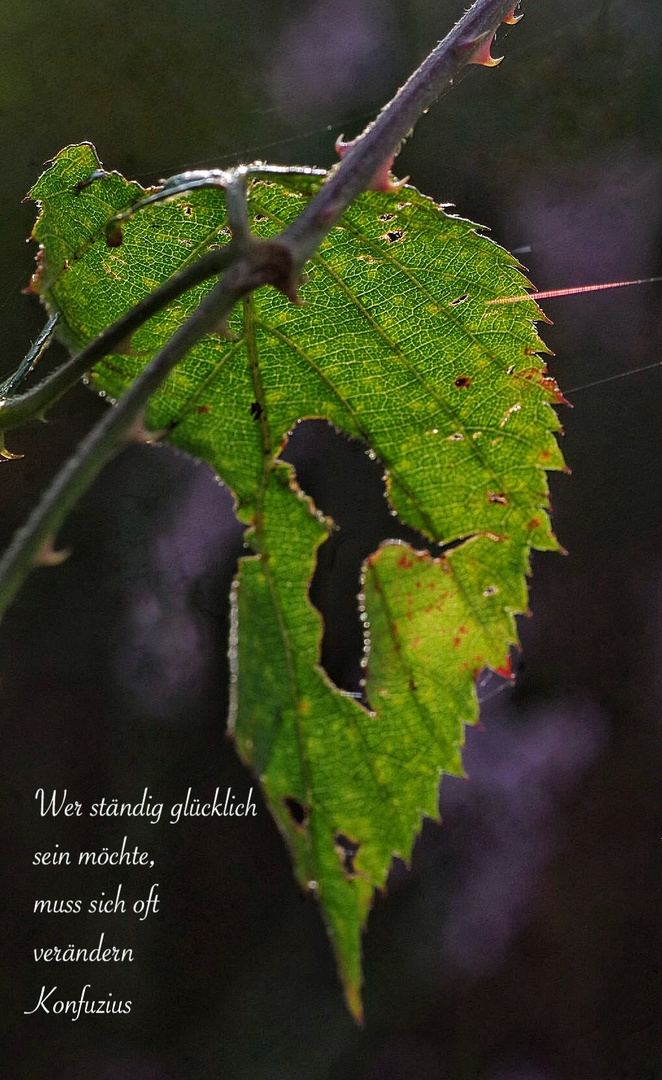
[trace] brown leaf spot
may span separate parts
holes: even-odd
[[[337,832],[334,838],[334,847],[340,859],[344,873],[349,878],[356,876],[354,861],[357,855],[361,845],[344,834]]]

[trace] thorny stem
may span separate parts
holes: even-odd
[[[516,0],[476,0],[470,9],[433,51],[354,144],[296,220],[274,242],[257,241],[248,234],[246,211],[238,199],[245,172],[237,169],[238,184],[230,185],[228,208],[238,234],[223,251],[210,253],[157,289],[35,390],[5,403],[0,410],[0,429],[11,427],[44,410],[98,360],[107,355],[157,311],[181,293],[229,265],[229,269],[186,322],[82,443],[52,484],[24,527],[18,532],[0,563],[0,613],[4,612],[35,563],[59,561],[52,548],[55,534],[72,508],[103,468],[126,444],[149,399],[180,360],[205,335],[224,326],[236,301],[264,284],[273,284],[293,300],[302,268],[356,197],[370,187],[378,173],[387,171],[417,121],[468,63],[489,63],[489,44],[500,23],[512,17]]]
[[[237,298],[227,285],[229,274],[211,290],[188,321],[173,336],[136,379],[114,409],[109,409],[102,420],[85,438],[57,476],[25,524],[16,534],[0,562],[0,611],[4,611],[12,601],[23,581],[34,565],[60,562],[64,556],[55,554],[52,547],[55,534],[69,513],[103,468],[131,438],[131,433],[149,399],[176,365],[204,335],[213,331],[221,320],[228,315]]]
[[[282,240],[291,247],[296,266],[301,267],[314,254],[324,237],[360,193],[368,188],[379,169],[397,155],[416,123],[467,64],[473,62],[499,25],[512,13],[516,3],[512,0],[476,0],[472,7],[430,54],[357,140],[319,192],[290,226],[282,233]]]

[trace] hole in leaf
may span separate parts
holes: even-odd
[[[349,877],[354,877],[356,873],[354,866],[354,861],[361,845],[341,833],[336,833],[334,840],[336,849],[342,864],[344,873]]]
[[[469,298],[469,294],[466,293],[449,302],[449,306],[457,306],[466,302]]]
[[[285,796],[282,801],[289,813],[293,823],[296,828],[303,829],[306,824],[309,813],[309,809],[303,805],[300,801],[290,796]]]
[[[366,672],[361,666],[364,644],[364,625],[361,621],[357,598],[360,588],[360,574],[363,561],[386,539],[403,540],[417,550],[426,550],[437,557],[442,549],[394,516],[385,496],[382,462],[367,456],[364,442],[344,436],[323,420],[311,420],[298,423],[280,457],[295,466],[298,484],[313,500],[318,510],[331,517],[336,527],[319,549],[317,563],[310,590],[310,599],[323,616],[321,664],[333,683],[366,703],[362,682]]]
[[[395,214],[386,213],[379,216],[379,221],[383,223],[387,223],[395,219]]]
[[[404,236],[404,231],[399,229],[391,231],[384,234],[380,239],[386,239],[390,244],[396,243],[402,240]]]

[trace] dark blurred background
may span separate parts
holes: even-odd
[[[531,620],[521,620],[523,647],[515,690],[495,676],[481,678],[482,728],[468,732],[465,765],[470,778],[441,784],[442,828],[426,822],[409,873],[395,865],[387,898],[378,900],[365,938],[366,1027],[357,1030],[345,1010],[319,912],[295,887],[286,852],[262,802],[256,819],[166,824],[39,820],[34,791],[55,788],[88,803],[105,795],[138,801],[145,787],[166,804],[229,786],[244,793],[251,783],[226,739],[228,589],[243,542],[228,494],[205,467],[163,448],[132,448],[109,467],[62,531],[72,556],[62,568],[35,572],[1,626],[0,704],[3,727],[2,841],[6,871],[2,979],[7,1078],[73,1080],[573,1080],[658,1080],[662,1077],[660,736],[662,567],[660,501],[662,368],[640,369],[661,362],[661,285],[547,301],[552,370],[575,408],[563,410],[565,453],[574,475],[551,478],[556,530],[569,555],[534,557]],[[354,135],[461,13],[463,0],[216,0],[114,0],[4,0],[0,77],[1,377],[13,369],[45,321],[36,299],[20,295],[31,274],[33,207],[20,202],[48,159],[67,143],[92,140],[106,166],[147,183],[187,167],[230,164],[251,158],[329,166],[337,134]],[[660,274],[662,207],[662,10],[657,0],[524,0],[525,22],[500,34],[496,50],[507,58],[496,72],[475,69],[421,122],[396,167],[425,192],[490,226],[494,239],[517,251],[540,289]],[[342,528],[325,553],[313,592],[326,617],[325,665],[340,683],[355,679],[360,635],[354,602],[360,561],[394,526],[383,503],[379,469],[362,450],[319,423],[299,427],[288,450],[304,487]],[[56,469],[107,405],[80,386],[48,418],[8,437],[9,449],[25,457],[0,464],[2,538],[7,540]],[[118,879],[131,896],[158,880],[162,911],[148,919],[32,916],[34,898],[114,895]],[[33,851],[119,845],[124,834],[154,857],[154,871],[31,867]],[[88,981],[98,996],[134,1001],[129,1016],[28,1016],[43,984],[76,999]],[[110,942],[135,948],[131,965],[36,965],[32,949],[50,945],[95,945],[102,929]]]

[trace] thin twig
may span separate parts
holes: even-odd
[[[274,240],[261,241],[247,234],[245,208],[239,205],[240,184],[234,186],[230,195],[230,208],[237,236],[227,248],[206,255],[146,298],[37,389],[0,407],[0,429],[17,425],[45,408],[95,362],[112,351],[155,312],[190,287],[229,266],[226,273],[191,316],[84,441],[54,481],[24,527],[18,532],[0,564],[0,613],[6,609],[35,562],[59,561],[53,550],[55,534],[73,506],[103,468],[125,443],[151,395],[198,340],[225,324],[236,301],[262,285],[272,284],[294,300],[302,267],[355,198],[378,178],[381,186],[387,187],[387,170],[418,119],[467,63],[490,63],[489,44],[499,24],[513,15],[514,0],[478,0],[430,55],[350,149],[297,219]]]
[[[512,14],[516,4],[513,0],[476,0],[472,7],[428,56],[376,118],[356,140],[321,189],[292,224],[281,234],[281,239],[290,246],[297,266],[301,267],[314,254],[324,237],[360,193],[370,187],[373,179],[398,153],[418,121],[467,64],[476,62],[500,24]]]
[[[194,263],[165,282],[104,331],[91,343],[50,375],[44,381],[25,393],[4,401],[0,406],[0,432],[17,427],[33,417],[40,416],[100,360],[111,353],[154,315],[179,296],[207,279],[220,273],[230,265],[235,256],[235,251],[230,244],[218,250],[208,252]]]
[[[234,305],[236,298],[228,288],[227,276],[211,290],[192,315],[145,368],[122,397],[116,407],[108,410],[104,417],[85,438],[57,476],[25,524],[17,533],[0,562],[0,611],[6,610],[27,575],[35,565],[61,562],[63,558],[54,552],[55,535],[69,513],[103,468],[127,442],[149,399],[176,365],[202,337],[213,331]]]
[[[0,384],[0,401],[11,396],[16,388],[31,371],[43,353],[52,342],[56,328],[61,315],[57,312],[51,316],[15,372]]]

